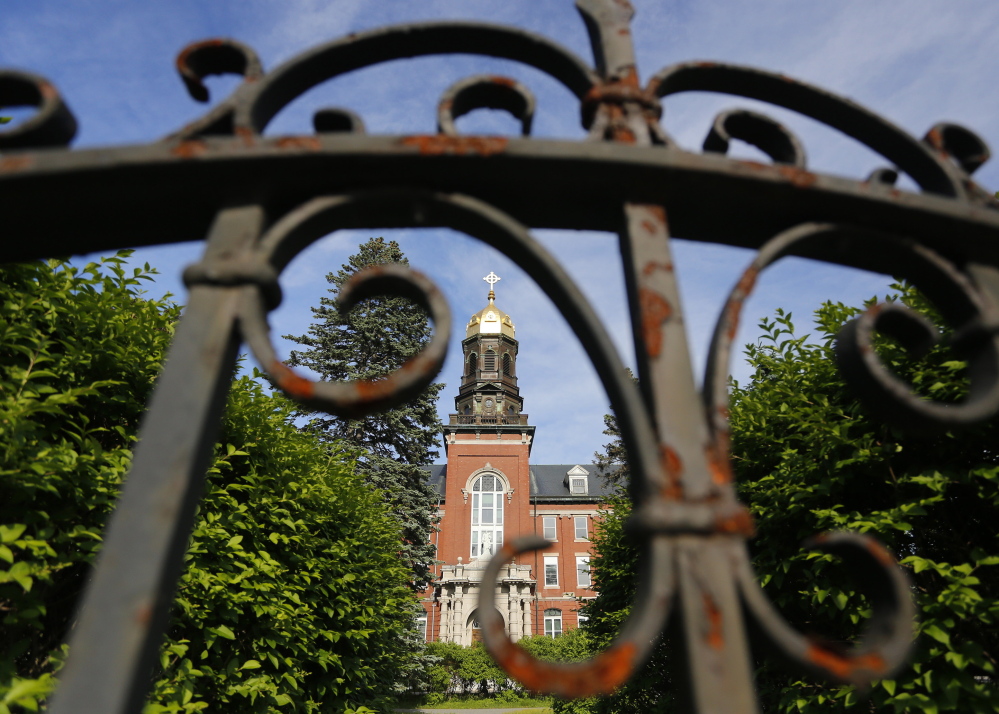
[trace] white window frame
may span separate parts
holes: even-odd
[[[471,497],[471,533],[470,552],[471,558],[490,556],[496,553],[503,546],[503,505],[505,490],[505,481],[499,474],[485,471],[472,480],[469,490]],[[496,481],[493,491],[481,491],[482,480],[490,477]],[[491,523],[485,523],[487,516]]]
[[[562,611],[554,608],[549,608],[544,611],[544,624],[545,636],[555,638],[561,635],[563,631]]]
[[[588,540],[588,516],[577,516],[579,515],[573,517],[574,525],[574,536],[576,540]],[[582,524],[582,529],[583,535],[580,537],[580,524]]]
[[[416,618],[416,627],[422,638],[425,642],[427,639],[427,634],[428,618],[425,612]]]
[[[576,566],[576,578],[578,587],[592,588],[592,579],[590,574],[589,559],[589,555],[583,556],[575,556]]]
[[[570,495],[587,495],[587,480],[585,476],[572,476],[570,479]]]
[[[557,516],[551,515],[542,516],[543,536],[546,540],[553,541],[557,541]],[[551,529],[551,535],[549,535],[549,528]],[[551,525],[549,526],[549,521]]]
[[[558,581],[558,555],[546,555],[543,557],[544,577],[545,588],[557,588],[559,584]],[[553,583],[549,577],[550,573],[554,575],[554,581]]]

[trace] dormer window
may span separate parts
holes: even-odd
[[[588,494],[588,480],[589,472],[581,466],[577,465],[565,473],[567,474],[564,482],[571,495],[584,495]]]

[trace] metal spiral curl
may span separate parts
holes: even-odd
[[[564,697],[585,697],[609,693],[628,680],[651,652],[669,616],[675,589],[671,547],[665,536],[654,536],[647,545],[648,550],[642,560],[645,565],[637,590],[637,599],[627,623],[609,647],[593,657],[582,662],[556,663],[537,660],[509,638],[505,631],[503,620],[495,604],[495,590],[502,567],[516,556],[551,545],[550,541],[534,536],[515,539],[504,546],[490,561],[483,575],[478,609],[485,646],[500,666],[512,677],[532,691]]]
[[[0,70],[0,108],[31,106],[37,108],[37,112],[31,117],[10,128],[0,130],[0,149],[33,148],[68,146],[77,133],[77,122],[56,87],[43,77],[31,73],[13,70]]]
[[[931,129],[925,140],[921,142],[903,130],[862,106],[825,90],[787,76],[755,68],[714,62],[686,62],[669,66],[661,70],[649,80],[646,91],[659,98],[688,91],[711,91],[757,99],[798,112],[846,134],[883,156],[908,175],[926,192],[968,200],[984,201],[983,190],[970,180],[969,174],[988,158],[989,154],[984,142],[971,131],[955,125],[941,124]]]
[[[739,139],[756,147],[765,153],[776,163],[788,165],[804,170],[807,164],[805,149],[796,135],[780,123],[765,115],[747,110],[733,109],[718,114],[713,121],[712,127],[703,143],[703,151],[726,154],[732,139]]]
[[[956,332],[950,344],[958,356],[968,360],[969,394],[963,401],[949,405],[923,398],[882,364],[872,346],[876,329],[897,339],[915,357],[928,351],[939,339],[934,327],[915,312],[899,304],[875,305],[844,326],[838,336],[835,353],[845,380],[857,391],[858,396],[877,417],[903,428],[928,431],[972,425],[993,415],[999,407],[999,316],[991,305],[985,302],[968,277],[937,253],[906,238],[850,226],[808,223],[783,232],[764,245],[731,292],[715,330],[709,354],[704,396],[711,426],[718,438],[727,439],[727,381],[732,341],[735,336],[743,303],[749,297],[760,271],[789,253],[828,260],[845,255],[856,256],[852,262],[859,267],[906,277],[929,298]]]
[[[459,81],[451,85],[444,93],[438,105],[438,131],[449,136],[458,136],[459,132],[455,124],[456,119],[476,109],[483,108],[500,109],[508,112],[521,122],[521,135],[529,137],[536,104],[535,96],[525,85],[511,78],[495,75],[477,75]]]
[[[759,585],[759,580],[751,566],[748,555],[740,560],[736,573],[741,599],[769,644],[793,663],[813,674],[841,683],[864,687],[874,680],[892,677],[905,663],[913,645],[915,614],[911,582],[885,547],[873,538],[853,532],[835,532],[816,536],[801,545],[805,550],[817,550],[841,557],[861,590],[872,605],[872,612],[859,641],[847,650],[814,637],[803,635],[792,628],[773,606]]]
[[[250,83],[258,82],[264,75],[263,65],[255,51],[246,44],[227,38],[215,38],[188,44],[178,55],[175,62],[177,70],[190,96],[198,102],[208,102],[211,94],[202,80],[209,75],[235,74],[243,77],[243,82],[227,97],[201,117],[168,136],[168,140],[187,140],[207,135],[232,135],[236,133],[235,116],[238,99]]]
[[[307,405],[346,418],[356,418],[392,408],[416,397],[430,385],[443,367],[451,328],[450,311],[442,294],[426,276],[397,263],[369,267],[356,273],[342,288],[336,305],[342,313],[348,312],[361,301],[375,297],[403,297],[427,310],[435,328],[430,341],[418,354],[408,360],[395,371],[381,378],[339,383],[312,380],[297,373],[278,359],[270,339],[265,314],[265,292],[255,287],[248,288],[242,304],[240,322],[244,337],[256,359],[279,387],[290,396]]]
[[[860,641],[846,653],[799,633],[787,624],[762,592],[746,552],[737,561],[736,574],[741,598],[770,643],[791,660],[809,670],[839,682],[864,685],[875,679],[887,677],[903,665],[911,648],[915,612],[909,580],[886,549],[874,539],[855,533],[820,534],[803,546],[843,557],[873,604],[873,614]],[[711,344],[703,395],[709,425],[718,448],[728,454],[728,401],[727,384],[732,344],[737,332],[742,307],[750,295],[762,270],[788,254],[831,257],[835,254],[864,247],[869,257],[868,267],[877,267],[882,261],[891,259],[895,268],[921,286],[933,270],[933,278],[947,277],[947,286],[925,286],[946,306],[944,314],[965,316],[970,307],[982,307],[968,281],[940,257],[917,244],[899,238],[846,226],[807,223],[783,232],[765,244],[734,286],[716,325]],[[927,404],[908,394],[903,398],[896,394],[891,409],[913,410],[912,403]],[[883,392],[874,397],[868,392],[867,402],[889,399]],[[908,341],[912,345],[919,330],[909,330]],[[873,373],[883,378],[885,369],[879,365]],[[844,346],[851,354],[859,350]],[[926,343],[925,325],[921,333]]]

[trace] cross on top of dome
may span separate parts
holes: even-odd
[[[492,271],[488,275],[483,278],[483,280],[490,284],[490,288],[488,298],[490,302],[495,301],[494,285],[502,279]]]

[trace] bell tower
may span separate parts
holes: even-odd
[[[495,305],[494,285],[501,279],[491,271],[484,279],[490,286],[487,306],[472,316],[467,326],[463,347],[464,367],[459,392],[455,399],[457,422],[463,424],[520,426],[522,422],[523,401],[517,385],[516,364],[519,345],[515,337],[515,327],[510,316]]]

